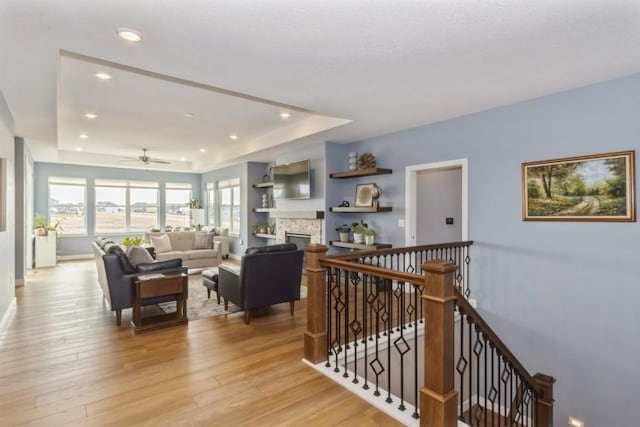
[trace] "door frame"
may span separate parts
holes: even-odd
[[[407,166],[405,168],[405,246],[415,246],[417,225],[417,206],[416,202],[417,192],[417,173],[423,171],[428,170],[447,169],[461,167],[461,179],[462,183],[461,188],[461,211],[461,229],[462,241],[468,240],[468,159],[465,158]]]

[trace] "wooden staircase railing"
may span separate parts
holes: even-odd
[[[366,350],[367,342],[374,341],[376,346],[381,335],[389,336],[389,353],[394,350],[390,343],[402,338],[405,326],[416,334],[424,323],[424,349],[417,348],[411,343],[416,362],[418,351],[424,354],[423,387],[416,391],[417,402],[413,418],[419,418],[420,426],[456,427],[459,419],[473,426],[487,425],[551,426],[553,422],[553,378],[542,374],[531,375],[465,298],[468,293],[468,271],[460,272],[460,268],[470,265],[468,251],[455,261],[446,244],[438,248],[449,260],[429,260],[416,265],[425,252],[423,247],[396,249],[326,257],[327,248],[321,244],[307,247],[307,328],[304,338],[304,356],[307,361],[333,368],[337,375],[353,378],[353,384],[358,382],[356,374],[346,372],[347,351],[355,364],[356,352]],[[375,310],[380,301],[369,302],[366,295],[373,296],[399,308],[404,306],[393,301],[394,294],[405,291],[412,286],[412,310],[416,309],[416,295],[420,303],[419,316],[413,313],[405,324],[396,320],[385,320],[386,326],[373,335],[366,335],[359,321],[365,310]],[[329,332],[338,322],[344,325],[338,333],[339,342]],[[397,351],[404,357],[405,347],[401,344]],[[344,363],[337,364],[339,354],[344,355]],[[463,242],[467,249],[471,242]],[[368,369],[365,357],[364,370]],[[385,402],[392,403],[388,396]]]

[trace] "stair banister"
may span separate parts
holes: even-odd
[[[307,246],[306,251],[307,260],[306,264],[307,280],[307,329],[304,336],[304,359],[315,364],[323,361],[327,359],[326,324],[326,289],[327,285],[326,274],[326,269],[320,265],[320,259],[325,256],[328,248],[321,244],[314,244]]]
[[[423,297],[425,310],[424,369],[424,386],[420,391],[420,406],[421,410],[420,425],[424,427],[431,426],[453,427],[457,425],[458,411],[457,413],[458,394],[454,387],[454,316],[455,306],[454,283],[455,263],[438,260],[425,263],[421,266],[425,274],[425,291]]]

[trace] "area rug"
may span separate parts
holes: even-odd
[[[187,303],[187,315],[190,321],[203,318],[224,315],[241,311],[241,309],[229,301],[228,310],[225,310],[223,301],[218,305],[215,291],[211,291],[211,298],[207,298],[207,289],[202,284],[202,278],[201,274],[191,274],[188,280],[189,293]],[[168,302],[157,305],[166,313],[171,313],[175,312],[176,302]],[[307,295],[307,290],[306,286],[301,286],[301,299],[305,299]]]

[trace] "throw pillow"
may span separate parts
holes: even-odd
[[[134,245],[127,246],[127,256],[130,262],[136,267],[140,264],[145,263],[151,263],[154,261],[150,253],[143,247]]]
[[[151,242],[155,249],[156,253],[168,252],[172,251],[171,243],[168,236],[164,234],[160,236],[151,236]]]
[[[213,235],[210,233],[200,232],[196,232],[194,242],[194,249],[212,249]]]

